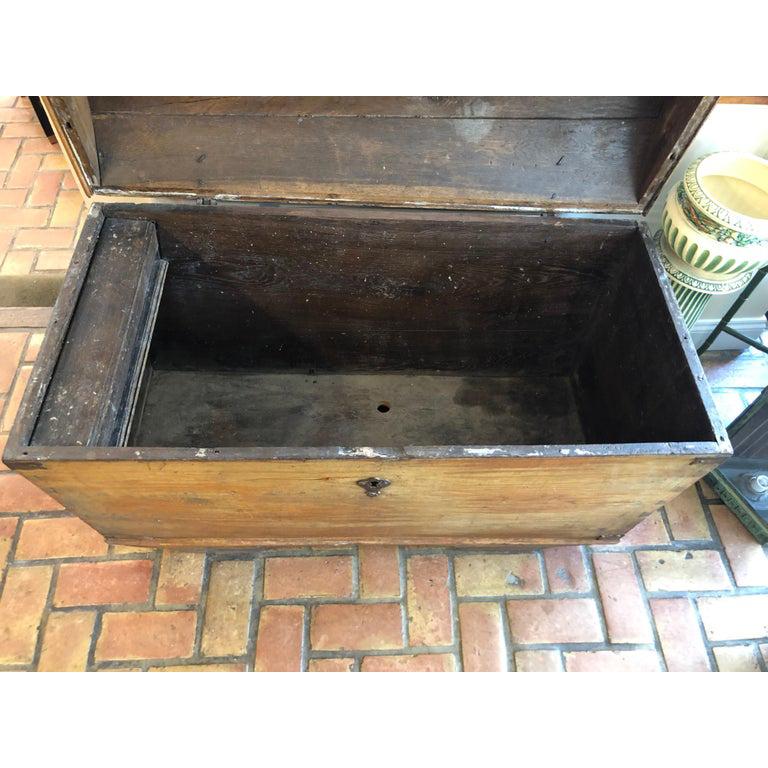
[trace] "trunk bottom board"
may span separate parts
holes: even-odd
[[[585,442],[570,378],[555,376],[498,377],[409,374],[325,374],[187,371],[153,370],[145,385],[143,409],[136,419],[130,443],[137,446],[366,446],[540,444],[551,443],[576,444]]]

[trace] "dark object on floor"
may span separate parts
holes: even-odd
[[[53,143],[55,142],[54,132],[49,119],[41,102],[41,98],[38,96],[27,96],[34,111],[38,121],[46,137]]]
[[[768,544],[768,387],[729,427],[729,434],[734,450],[734,456],[709,475],[708,479],[722,499],[760,543]]]

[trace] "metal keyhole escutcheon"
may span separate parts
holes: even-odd
[[[383,489],[392,484],[387,480],[382,478],[368,477],[370,478],[358,480],[357,484],[363,488],[367,496],[374,497],[379,495]]]

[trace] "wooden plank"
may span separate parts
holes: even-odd
[[[135,430],[130,444],[141,446],[191,446],[204,445],[255,446],[403,445],[567,444],[584,442],[569,378],[556,376],[518,377],[426,375],[420,374],[328,374],[180,371],[154,370],[149,382],[140,425]]]
[[[40,411],[32,442],[47,445],[111,445],[121,433],[138,376],[136,371],[144,352],[139,343],[149,322],[148,309],[160,266],[154,225],[148,222],[109,218],[105,221],[70,325]]]
[[[157,223],[161,251],[171,264],[154,344],[158,367],[190,369],[247,367],[358,371],[426,369],[496,372],[505,374],[528,370],[562,374],[571,372],[583,329],[593,314],[593,306],[613,272],[620,267],[627,244],[637,235],[635,223],[594,220],[556,220],[499,214],[382,211],[340,208],[217,206],[117,207],[115,215],[150,215]]]
[[[82,183],[86,196],[90,195],[93,187],[99,186],[101,178],[99,167],[99,158],[88,96],[48,96],[41,99],[61,146],[73,167],[76,176]]]
[[[47,391],[56,367],[90,264],[104,220],[101,206],[95,204],[89,210],[79,235],[65,279],[58,297],[26,390],[7,443],[6,454],[10,456],[25,456]]]
[[[490,118],[500,119],[541,118],[581,119],[590,118],[612,119],[657,118],[667,98],[661,97],[626,96],[606,97],[424,96],[409,97],[335,96],[262,97],[246,96],[209,97],[200,96],[90,96],[93,115],[113,113],[144,115],[154,114],[174,115],[327,116],[341,117]]]
[[[687,332],[682,333],[676,324],[661,280],[665,279],[652,245],[644,233],[634,241],[622,267],[622,271],[605,295],[595,313],[593,329],[584,345],[576,376],[586,438],[588,442],[614,442],[618,439],[629,442],[693,440],[719,441],[726,452],[729,445],[709,396],[705,380],[692,349]]]
[[[342,542],[423,542],[446,540],[467,544],[495,541],[543,542],[611,539],[622,534],[657,507],[673,498],[718,463],[715,457],[692,461],[691,456],[561,457],[546,458],[385,461],[377,459],[351,459],[343,461],[221,461],[201,459],[186,461],[47,461],[36,467],[21,468],[21,473],[113,541],[140,541],[146,545],[221,546]],[[368,497],[357,481],[372,477],[387,479],[391,483],[376,497]]]
[[[678,161],[693,140],[702,124],[717,102],[717,97],[678,97],[666,103],[661,121],[661,126],[647,147],[644,162],[646,172],[637,190],[641,210],[644,214],[649,210]]]
[[[768,105],[768,96],[721,96],[717,99],[719,103],[730,104],[755,105]]]
[[[633,211],[638,209],[638,193],[647,165],[646,148],[658,129],[657,118],[614,119],[515,119],[462,118],[435,120],[402,118],[310,117],[231,115],[140,115],[110,113],[95,116],[94,125],[101,158],[101,186],[114,192],[193,192],[204,197],[225,194],[251,199],[446,207],[525,206]]]

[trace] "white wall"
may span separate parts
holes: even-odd
[[[682,157],[647,216],[652,233],[659,229],[663,207],[669,190],[681,180],[688,165],[700,156],[719,151],[738,151],[749,152],[768,158],[768,105],[717,104],[712,111],[687,151]],[[768,309],[768,277],[738,312],[736,327],[751,336],[756,336],[760,328],[765,328],[765,313]],[[701,319],[694,330],[694,336],[700,336],[722,316],[738,294],[714,297],[705,309]],[[739,348],[743,345],[725,334],[721,334],[718,348]]]

